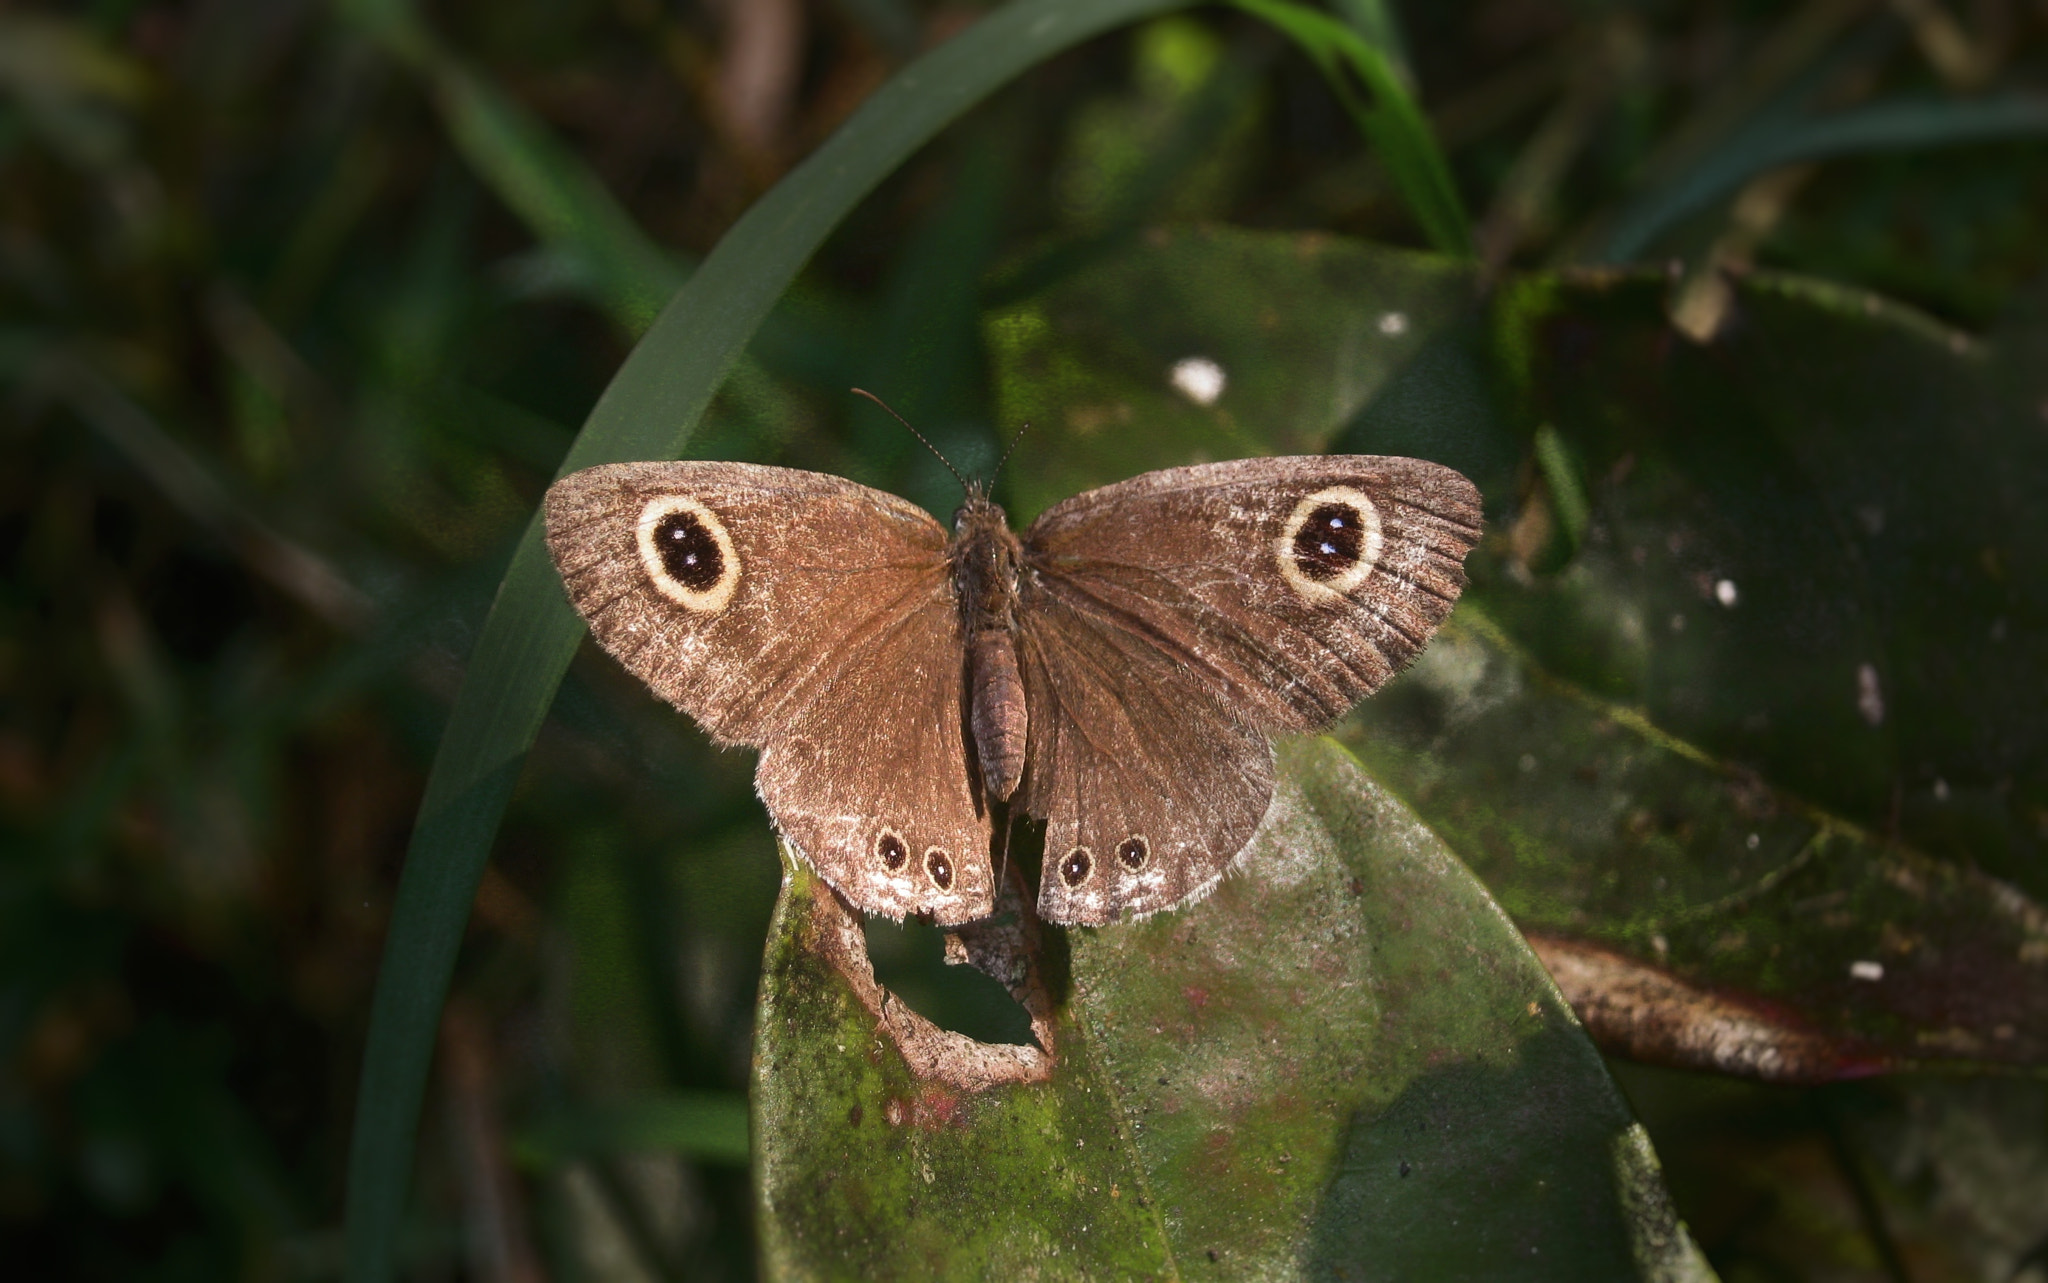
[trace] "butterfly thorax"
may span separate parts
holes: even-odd
[[[969,724],[985,794],[995,801],[1006,801],[1015,790],[1023,772],[1028,717],[1014,637],[1018,572],[1023,549],[1000,506],[973,491],[956,514],[949,558],[967,644]]]
[[[993,629],[1009,632],[1014,626],[1018,571],[1022,551],[1020,541],[1009,528],[1003,508],[979,494],[972,494],[955,514],[954,533],[948,553],[966,631],[970,634]]]

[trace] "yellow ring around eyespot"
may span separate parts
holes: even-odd
[[[1293,589],[1305,599],[1318,604],[1345,599],[1370,577],[1383,551],[1383,532],[1377,508],[1367,495],[1353,487],[1335,486],[1307,495],[1298,502],[1274,545],[1275,560],[1282,575]],[[1365,527],[1365,539],[1358,562],[1330,580],[1315,581],[1301,572],[1293,556],[1294,541],[1315,510],[1327,504],[1342,504],[1359,513]]]
[[[673,495],[652,498],[643,508],[636,524],[636,541],[643,569],[656,589],[666,597],[689,610],[702,613],[715,613],[729,604],[737,588],[741,573],[741,564],[732,539],[717,515],[703,503],[689,496]],[[696,518],[711,535],[722,556],[720,578],[705,590],[691,590],[670,576],[653,539],[662,520],[684,512]]]

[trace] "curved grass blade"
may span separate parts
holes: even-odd
[[[1425,117],[1406,86],[1398,54],[1374,45],[1352,28],[1319,11],[1281,0],[1235,0],[1236,6],[1274,26],[1295,41],[1321,69],[1335,93],[1374,148],[1433,246],[1444,253],[1469,259],[1474,253],[1470,224],[1448,166]],[[1343,72],[1347,66],[1370,90],[1371,104],[1364,102]]]
[[[1952,101],[1905,99],[1883,101],[1822,118],[1796,122],[1768,121],[1748,130],[1668,186],[1650,193],[1620,216],[1597,261],[1616,264],[1638,257],[1664,230],[1761,173],[1786,164],[1856,154],[1947,146],[2048,134],[2048,99],[2037,95],[2015,95],[1992,99]]]
[[[1335,0],[1334,7],[1348,24],[1363,38],[1381,51],[1395,74],[1412,95],[1416,86],[1407,45],[1398,16],[1386,0]]]
[[[373,1007],[352,1146],[347,1196],[346,1277],[355,1283],[386,1279],[411,1167],[414,1134],[438,1017],[478,879],[517,775],[583,631],[554,582],[537,519],[528,524],[485,624],[429,777],[397,895]],[[962,112],[1035,63],[1115,26],[1183,6],[1187,0],[1031,0],[1004,8],[895,76],[833,138],[743,216],[658,318],[602,395],[561,467],[564,472],[606,461],[673,456],[679,451],[761,320],[830,231],[879,181]]]
[[[577,277],[629,335],[641,334],[680,285],[689,265],[683,257],[655,243],[571,150],[518,102],[468,67],[433,36],[413,5],[404,0],[346,0],[340,10],[395,57],[417,69],[429,85],[451,141],[483,181],[512,209],[567,271]]]

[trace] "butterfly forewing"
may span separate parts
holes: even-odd
[[[1452,607],[1481,524],[1476,490],[1454,471],[1416,460],[1357,456],[1252,460],[1155,472],[1057,504],[1032,525],[1019,550],[992,506],[975,498],[993,526],[965,522],[954,541],[924,512],[895,497],[825,475],[730,463],[619,464],[578,472],[549,490],[548,543],[573,602],[605,649],[720,740],[762,749],[756,785],[781,831],[841,894],[865,911],[959,924],[992,909],[991,819],[978,794],[974,718],[1023,734],[1023,776],[1011,803],[1048,824],[1039,910],[1053,922],[1094,924],[1173,907],[1211,889],[1262,821],[1273,792],[1270,735],[1322,728],[1409,662]],[[1015,655],[1027,716],[1020,726],[1004,708],[970,710],[964,613],[973,615],[981,650]]]
[[[1270,735],[1319,729],[1336,719],[1410,661],[1449,611],[1463,585],[1462,560],[1481,532],[1478,492],[1457,472],[1419,460],[1362,455],[1248,460],[1155,472],[1076,497],[1047,510],[1026,534],[1019,597],[1020,653],[1027,663],[1032,737],[1023,805],[1049,822],[1040,911],[1054,921],[1095,923],[1154,909],[1170,880],[1192,895],[1211,883],[1242,846],[1271,798]],[[1141,835],[1180,876],[1106,860],[1141,822],[1153,828]]]
[[[930,516],[900,498],[821,474],[740,463],[613,464],[576,473],[549,490],[547,540],[571,600],[601,645],[663,697],[698,720],[718,741],[762,748],[757,787],[782,832],[836,889],[862,909],[894,917],[927,912],[942,924],[973,920],[990,908],[989,823],[972,792],[962,731],[964,678],[958,613],[948,574],[945,531]]]

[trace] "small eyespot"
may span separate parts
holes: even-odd
[[[1088,880],[1093,870],[1093,862],[1092,853],[1084,846],[1076,846],[1070,850],[1060,863],[1059,870],[1063,882],[1070,888],[1077,888]]]
[[[908,860],[908,849],[901,836],[892,830],[884,829],[877,834],[875,842],[875,851],[884,864],[891,872],[900,871]]]
[[[1143,868],[1149,857],[1149,847],[1146,839],[1141,836],[1132,836],[1120,844],[1117,849],[1117,855],[1120,862],[1126,869],[1134,872]]]
[[[953,882],[954,872],[950,857],[946,851],[937,847],[927,849],[924,858],[925,871],[932,883],[941,891],[949,890]]]

